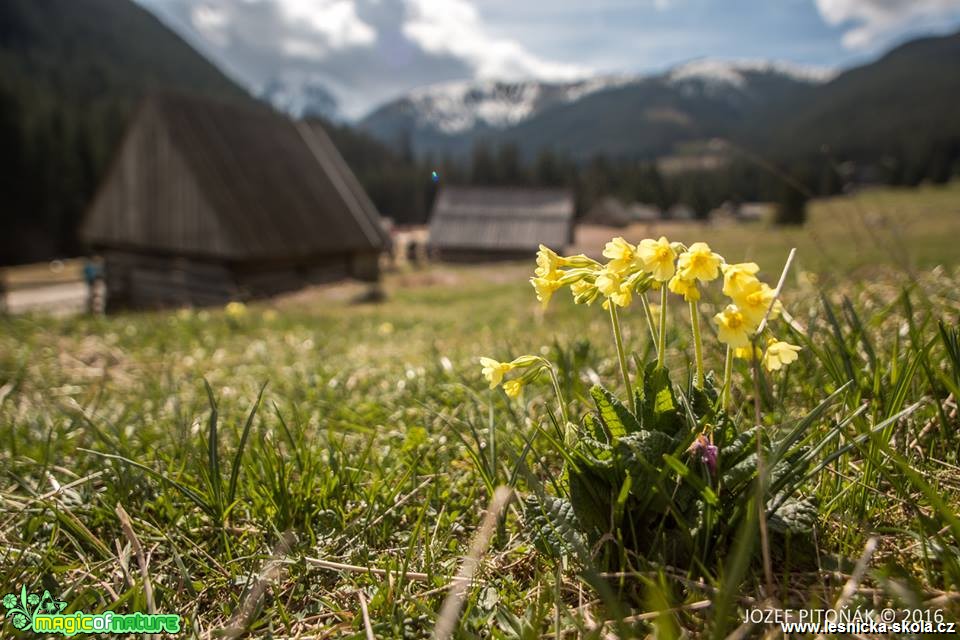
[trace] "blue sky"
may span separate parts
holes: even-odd
[[[294,93],[306,86],[321,86],[333,94],[346,117],[359,117],[381,103],[414,88],[434,83],[474,79],[567,79],[598,74],[655,72],[694,58],[760,58],[831,67],[846,67],[870,60],[888,48],[911,37],[960,30],[960,0],[335,0],[136,0],[154,12],[240,82],[257,92],[270,81],[278,82]]]

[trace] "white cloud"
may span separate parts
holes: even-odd
[[[552,62],[536,56],[514,40],[495,36],[489,33],[482,21],[476,8],[466,0],[407,0],[408,17],[403,27],[403,33],[426,51],[438,55],[450,55],[464,60],[474,68],[479,78],[512,79],[535,78],[542,79],[569,79],[582,76],[589,72],[587,68],[575,65]]]
[[[225,46],[230,42],[227,28],[229,21],[229,16],[223,8],[209,5],[201,5],[192,9],[191,14],[191,20],[193,25],[204,37],[217,46]]]
[[[308,25],[316,32],[323,35],[326,42],[332,47],[337,49],[352,46],[363,46],[372,44],[376,38],[376,32],[358,17],[354,3],[350,0],[278,0],[277,3],[285,16],[294,24],[300,23]]]
[[[844,46],[850,49],[860,49],[869,47],[890,36],[895,35],[905,27],[922,26],[937,26],[937,20],[945,15],[960,11],[960,0],[816,0],[816,6],[824,20],[832,26],[848,26],[842,38]]]
[[[215,46],[223,48],[239,37],[256,36],[255,29],[251,34],[250,27],[257,27],[244,19],[251,15],[278,19],[280,24],[260,25],[279,36],[276,44],[280,50],[290,57],[321,59],[333,51],[354,47],[370,46],[376,39],[376,30],[359,18],[353,0],[245,0],[241,3],[231,0],[204,0],[190,9],[190,23],[203,38]]]

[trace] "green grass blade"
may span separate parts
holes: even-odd
[[[264,382],[260,389],[256,400],[251,408],[244,426],[232,464],[231,473],[229,481],[227,499],[226,504],[231,505],[235,502],[236,490],[243,453],[253,421],[260,404],[267,382]]]

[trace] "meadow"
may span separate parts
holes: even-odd
[[[767,489],[790,487],[812,511],[808,528],[779,537],[745,507],[732,524],[715,521],[713,543],[690,533],[690,554],[633,553],[637,543],[617,533],[595,545],[546,506],[565,496],[570,456],[549,375],[529,382],[518,399],[488,387],[478,360],[532,354],[552,361],[572,423],[594,408],[593,384],[601,383],[628,404],[609,318],[597,305],[576,305],[564,290],[543,310],[529,284],[535,262],[462,267],[434,266],[387,275],[383,303],[357,303],[355,286],[335,286],[245,306],[59,319],[41,316],[0,318],[0,594],[50,591],[72,610],[181,613],[186,637],[431,637],[452,584],[468,586],[453,618],[456,637],[579,637],[637,636],[752,637],[768,628],[743,622],[750,608],[851,608],[939,611],[950,621],[960,613],[960,477],[957,399],[960,395],[960,252],[960,184],[950,187],[875,191],[814,203],[807,227],[782,230],[761,225],[670,225],[648,231],[686,242],[703,239],[730,261],[754,260],[766,282],[776,283],[790,248],[799,250],[780,297],[794,322],[776,329],[802,348],[799,359],[781,372],[754,372],[746,361],[734,365],[731,408],[717,421],[743,434],[755,427],[755,402],[760,399],[762,440],[790,443],[787,473],[744,484],[742,504],[767,503]],[[664,357],[680,404],[686,405],[694,359],[687,307],[672,303]],[[620,314],[630,376],[655,352],[641,308],[635,304]],[[711,503],[711,475],[683,456],[688,438],[658,475]],[[702,307],[706,369],[722,373],[725,357],[709,318],[723,307],[718,295],[704,291]],[[517,497],[490,519],[488,506],[504,485]],[[616,504],[629,509],[635,491],[624,489]],[[475,568],[469,585],[454,578]]]

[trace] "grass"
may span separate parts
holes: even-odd
[[[560,381],[574,416],[585,412],[595,379],[623,395],[618,361],[606,314],[561,299],[543,314],[525,281],[533,264],[440,268],[389,276],[386,303],[351,304],[348,289],[334,288],[229,312],[213,310],[124,314],[103,318],[0,318],[0,592],[49,590],[77,611],[174,611],[184,616],[188,638],[218,635],[365,637],[367,624],[376,637],[428,637],[497,485],[512,483],[521,494],[562,483],[563,452],[548,435],[553,392],[547,381],[534,383],[519,402],[485,388],[476,358],[536,353],[562,364]],[[788,280],[785,301],[802,329],[790,337],[805,348],[800,361],[762,387],[768,429],[791,425],[839,388],[838,400],[800,434],[819,473],[785,479],[819,503],[816,534],[774,551],[775,593],[766,593],[755,528],[736,538],[728,553],[697,572],[636,561],[621,578],[603,578],[587,557],[558,559],[534,545],[531,522],[516,502],[498,523],[459,614],[457,633],[463,637],[541,637],[560,628],[600,638],[604,620],[623,635],[649,632],[722,636],[737,627],[741,608],[773,598],[780,606],[832,608],[871,538],[878,545],[849,598],[854,606],[941,609],[954,620],[960,588],[960,447],[956,440],[960,355],[955,332],[960,299],[955,243],[960,224],[960,185],[942,189],[870,192],[852,199],[815,203],[808,228],[782,231],[756,227],[677,230],[707,240],[730,260],[757,259],[772,281],[790,246],[798,246],[800,266]],[[676,304],[667,360],[677,383],[692,369],[686,310]],[[639,308],[623,315],[626,348],[649,356],[651,347]],[[739,369],[735,406],[748,407],[753,395],[747,369]],[[723,355],[708,337],[707,368],[722,371]],[[719,302],[708,297],[701,306],[708,319]]]
[[[956,253],[951,239],[960,231],[960,183],[955,182],[945,187],[924,187],[917,189],[867,189],[854,196],[824,199],[811,202],[808,225],[795,228],[772,229],[761,223],[717,225],[704,232],[702,225],[666,222],[652,226],[636,225],[627,231],[626,238],[632,240],[662,233],[673,239],[689,242],[708,236],[712,247],[732,261],[752,260],[776,270],[782,263],[786,248],[797,247],[799,269],[837,278],[866,278],[880,268],[908,273],[927,270],[941,264],[952,264]]]

